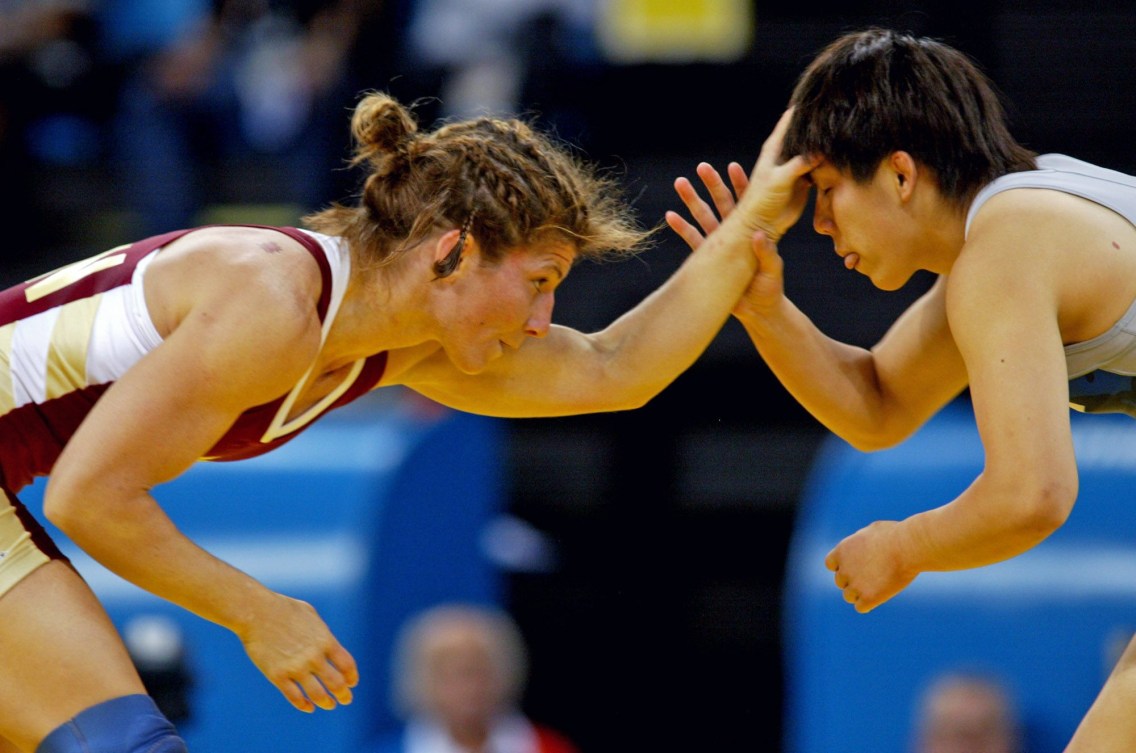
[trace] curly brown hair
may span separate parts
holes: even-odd
[[[355,206],[334,205],[304,218],[305,225],[313,230],[348,239],[355,263],[365,266],[385,265],[438,228],[459,228],[474,235],[487,262],[494,263],[515,248],[556,240],[572,244],[580,258],[606,259],[630,255],[639,250],[654,231],[640,229],[629,205],[622,200],[617,181],[576,155],[571,149],[520,120],[483,117],[444,124],[430,132],[421,132],[412,110],[385,93],[367,92],[356,105],[350,125],[356,148],[351,165],[369,164],[370,168]]]

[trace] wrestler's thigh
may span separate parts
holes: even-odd
[[[56,559],[35,569],[0,598],[0,657],[4,657],[0,680],[0,736],[29,751],[51,731],[86,708],[118,696],[145,692],[127,651],[108,616],[82,578],[67,564]]]

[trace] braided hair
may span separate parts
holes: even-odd
[[[385,93],[366,92],[354,110],[351,125],[355,148],[352,164],[370,167],[355,206],[335,205],[304,218],[308,228],[348,239],[356,263],[362,266],[385,265],[439,228],[461,228],[462,238],[451,257],[434,265],[437,276],[445,276],[455,269],[466,234],[473,233],[487,262],[494,263],[518,247],[553,241],[566,242],[575,247],[580,258],[600,259],[630,255],[637,252],[652,232],[639,229],[628,205],[621,200],[615,182],[562,145],[520,120],[483,117],[444,124],[430,132],[420,131],[412,111]]]

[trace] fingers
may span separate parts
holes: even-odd
[[[353,658],[342,647],[336,646],[329,654],[327,660],[298,673],[274,682],[290,703],[298,709],[307,713],[313,712],[317,707],[326,710],[332,710],[338,705],[349,705],[353,699],[352,689],[358,682],[358,672]]]
[[[793,109],[789,108],[783,112],[774,128],[763,144],[759,154],[758,163],[775,164],[780,154],[782,143],[792,117]]]
[[[304,694],[309,700],[310,704],[325,710],[332,710],[336,705],[335,701],[317,678],[310,674],[297,681]],[[308,707],[305,711],[313,711],[314,707]]]
[[[735,195],[739,197],[742,195],[748,186],[748,176],[744,168],[738,162],[732,162],[728,165],[727,170]]]
[[[710,195],[718,212],[718,216],[725,217],[735,206],[734,192],[726,184],[717,170],[707,163],[703,162],[697,166],[696,171]]]
[[[827,569],[835,572],[839,566],[835,548],[827,554],[824,562]]]
[[[675,190],[695,220],[702,229],[703,233],[707,235],[714,231],[720,224],[718,217],[708,203],[702,199],[688,179],[680,177],[674,183]],[[719,176],[717,182],[724,190],[724,185]],[[707,178],[700,174],[705,184]],[[700,171],[705,162],[698,166]],[[715,170],[714,175],[718,176]],[[713,196],[713,189],[710,190]]]
[[[846,574],[841,572],[839,559],[836,548],[828,553],[825,559],[825,567],[834,573],[834,583],[841,592],[843,600],[853,606],[858,613],[866,614],[887,599],[871,598],[866,598],[859,588],[851,585],[851,580]]]
[[[294,681],[288,678],[284,678],[279,680],[273,680],[272,682],[291,704],[297,709],[306,713],[312,713],[315,709],[314,704],[309,700],[301,686]]]
[[[850,579],[839,571],[839,565],[834,564],[829,569],[835,571],[834,581],[837,588],[841,590],[843,600],[848,603],[854,606],[857,612],[865,613],[876,606],[865,599],[859,589],[850,585]]]
[[[359,675],[356,663],[352,656],[342,646],[336,645],[328,654],[328,660],[332,667],[336,668],[343,678],[348,687],[355,687],[359,681]]]
[[[672,210],[665,213],[665,220],[669,227],[693,250],[697,250],[704,240],[703,235],[680,215]]]
[[[806,157],[802,155],[797,155],[778,166],[778,170],[791,176],[795,179],[805,175],[817,167],[822,158],[816,156],[810,157]]]
[[[825,559],[825,567],[834,573],[834,585],[841,590],[843,600],[855,607],[857,611],[862,613],[868,611],[861,602],[862,595],[857,588],[850,586],[850,579],[846,574],[841,572],[839,560],[835,549],[828,553]]]
[[[772,173],[771,177],[777,182],[792,182],[805,175],[818,165],[822,159],[816,156],[796,155],[783,163],[779,163],[783,140],[792,118],[793,109],[789,108],[781,116],[772,132],[763,144],[756,164],[753,170],[755,176],[763,169]]]

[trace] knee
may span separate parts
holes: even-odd
[[[159,710],[151,698],[145,695],[130,695],[109,700],[86,709],[51,732],[36,749],[36,753],[187,753],[187,747],[172,725]]]

